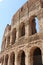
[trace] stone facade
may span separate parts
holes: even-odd
[[[7,24],[7,25],[4,32],[2,44],[0,55],[0,61],[1,65],[43,65],[43,0],[30,0],[28,1],[17,11],[15,15],[13,15],[11,25]],[[40,29],[39,33],[37,33],[35,19],[36,16],[38,18],[39,28]]]

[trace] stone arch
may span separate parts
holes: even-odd
[[[32,35],[36,33],[37,33],[37,29],[38,28],[39,31],[38,21],[38,17],[34,15],[30,17],[29,20],[29,30],[30,28],[29,32],[30,30],[30,35]],[[37,19],[37,23],[36,21]],[[35,27],[37,26],[37,28]]]
[[[9,47],[10,43],[10,35],[8,35],[6,39],[7,40],[6,44],[7,42],[7,47]]]
[[[30,52],[30,61],[32,65],[42,65],[42,53],[40,48],[38,47],[33,47]]]
[[[10,44],[10,34],[8,37],[8,41]]]
[[[6,46],[6,37],[5,37],[2,42],[2,46],[1,50],[4,50]]]
[[[13,51],[10,56],[10,65],[15,65],[15,55]]]
[[[5,57],[5,65],[8,65],[9,54],[8,56],[8,53]]]
[[[21,22],[20,27],[19,25],[19,29],[20,35],[19,33],[20,37],[25,35],[25,23]]]
[[[25,65],[25,52],[22,50],[18,53],[17,60],[18,65]]]
[[[12,44],[14,44],[16,40],[16,29],[15,27],[12,31]]]
[[[3,65],[4,63],[4,56],[0,58],[0,65]]]
[[[6,38],[5,36],[4,43],[5,45],[6,43]],[[6,46],[7,45],[3,46],[6,47]]]

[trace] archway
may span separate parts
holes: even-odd
[[[19,28],[20,36],[20,37],[25,35],[25,25],[22,21]]]
[[[14,44],[16,40],[16,28],[14,28],[12,32],[12,44]]]
[[[40,48],[36,48],[33,53],[33,65],[42,65],[42,61],[41,52]]]
[[[15,65],[15,56],[14,52],[12,52],[10,58],[10,65]]]
[[[21,57],[21,65],[25,65],[25,54],[26,53],[22,52]]]
[[[30,52],[30,61],[31,65],[42,65],[42,58],[41,49],[38,47],[32,47],[31,51]]]
[[[18,65],[25,65],[25,52],[24,51],[20,51],[20,53],[18,55],[17,62],[18,60]]]
[[[39,30],[38,20],[37,16],[31,16],[29,20],[29,23],[30,35],[32,35],[40,31]]]
[[[4,63],[4,56],[0,58],[0,65],[3,65]]]
[[[5,58],[5,65],[8,65],[8,57],[9,59],[8,53]]]

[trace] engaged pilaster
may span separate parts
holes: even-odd
[[[26,53],[25,63],[26,65],[30,65],[30,58],[28,53]]]
[[[29,36],[29,22],[27,21],[25,25],[25,37],[28,38]]]

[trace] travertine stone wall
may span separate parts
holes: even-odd
[[[0,56],[0,63],[2,63],[2,65],[21,65],[22,62],[20,61],[22,61],[21,58],[22,52],[24,52],[25,56],[25,65],[33,65],[33,54],[35,49],[39,48],[41,51],[41,57],[42,61],[41,61],[43,65],[43,1],[41,0],[30,0],[26,2],[15,14],[16,15],[13,15],[11,23],[11,25],[7,24],[6,28],[5,29],[2,41],[2,44]],[[40,29],[39,33],[34,32],[35,30],[35,26],[33,22],[32,24],[33,18],[34,20],[36,16],[38,18],[39,28]],[[31,27],[34,27],[34,29],[33,31]],[[32,30],[34,33],[35,34],[32,34]]]

